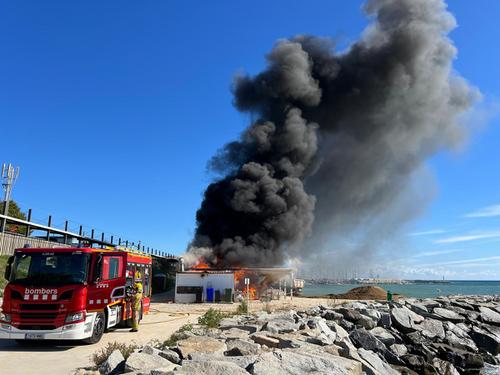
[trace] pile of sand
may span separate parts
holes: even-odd
[[[330,298],[341,299],[366,300],[385,300],[387,297],[387,291],[380,287],[376,286],[364,286],[358,287],[352,289],[345,293],[341,294],[329,294]]]

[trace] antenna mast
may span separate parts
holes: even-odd
[[[13,186],[19,175],[20,169],[19,167],[15,167],[11,164],[3,163],[0,177],[2,181],[2,187],[4,191],[3,215],[8,217],[8,210]],[[5,216],[0,223],[0,233],[4,233],[6,226],[7,220]]]

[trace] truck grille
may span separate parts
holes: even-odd
[[[33,312],[29,313],[20,313],[20,318],[23,319],[49,319],[53,320],[57,317],[57,313],[50,313],[36,312]]]
[[[56,326],[52,325],[36,325],[23,324],[18,326],[18,328],[22,330],[52,330],[56,329]]]
[[[58,309],[58,304],[21,304],[21,310],[33,311],[34,310],[47,310],[54,311]]]

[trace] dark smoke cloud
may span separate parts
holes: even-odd
[[[203,249],[206,260],[217,265],[278,265],[293,257],[306,257],[313,248],[320,248],[328,238],[361,231],[366,234],[363,241],[369,241],[377,231],[377,221],[393,230],[411,217],[412,208],[384,220],[384,212],[396,212],[415,172],[427,158],[442,149],[456,146],[467,135],[460,116],[471,107],[478,93],[452,71],[451,63],[457,52],[446,35],[456,24],[442,0],[371,0],[364,7],[372,21],[359,40],[343,53],[335,53],[332,40],[310,36],[299,36],[278,42],[267,57],[268,69],[254,77],[243,76],[236,79],[234,86],[235,105],[240,111],[250,113],[256,120],[242,135],[240,140],[227,144],[211,162],[211,167],[225,176],[208,186],[197,214],[197,227],[191,250],[192,255]]]

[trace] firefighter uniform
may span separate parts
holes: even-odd
[[[140,273],[136,272],[135,276],[134,293],[132,301],[132,327],[131,332],[137,332],[139,327],[140,312],[143,293],[142,278]]]

